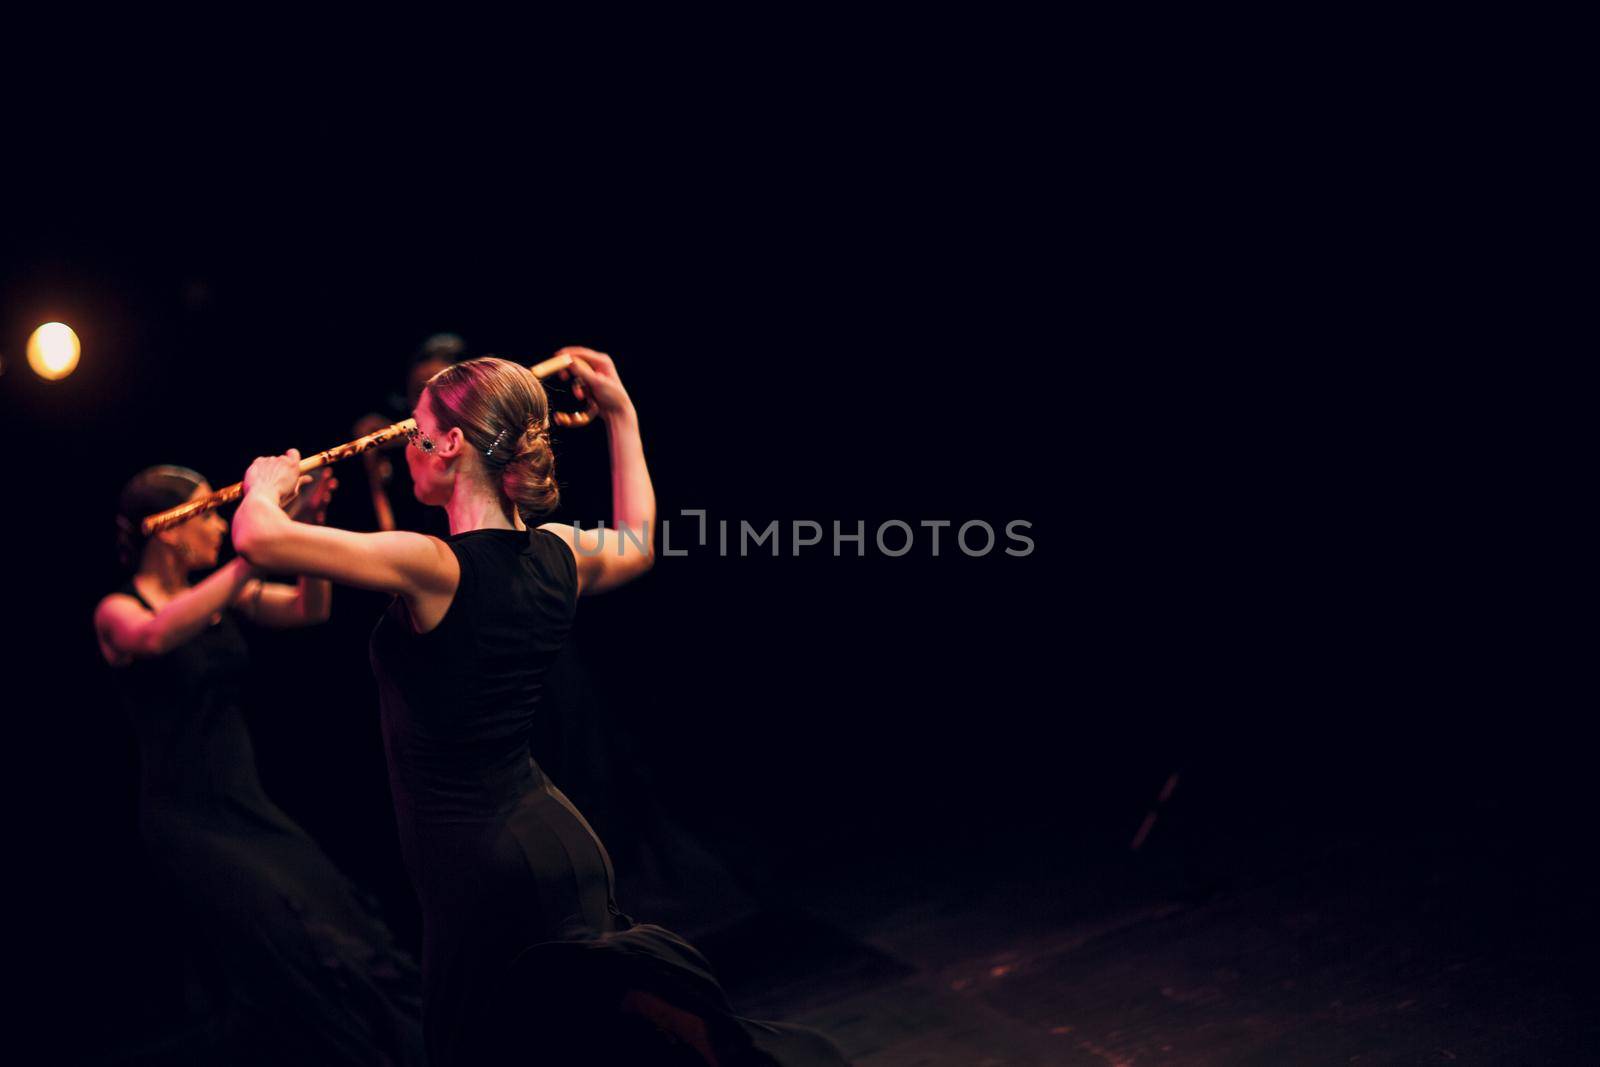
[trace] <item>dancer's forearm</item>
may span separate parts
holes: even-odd
[[[255,572],[243,558],[235,558],[192,587],[169,600],[121,643],[127,652],[136,656],[159,656],[186,643],[204,630],[214,616],[228,607],[243,587],[255,577]]]
[[[606,415],[610,457],[613,499],[613,526],[619,530],[627,529],[647,547],[650,557],[654,556],[653,532],[656,518],[656,500],[643,450],[636,410],[630,405]]]
[[[328,579],[300,576],[297,586],[297,603],[302,621],[307,625],[326,621],[331,614],[332,583]]]

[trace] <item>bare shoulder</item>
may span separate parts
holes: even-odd
[[[551,533],[562,539],[576,555],[577,551],[576,535],[573,526],[560,523],[550,522],[541,524],[536,528]]]
[[[578,531],[571,525],[553,522],[542,524],[537,528],[560,538],[566,545],[572,556],[573,564],[577,578],[577,586],[580,596],[592,580],[594,553],[584,551],[578,538]]]
[[[149,609],[136,598],[125,593],[117,592],[106,596],[97,604],[94,615],[94,632],[101,654],[106,663],[114,667],[122,667],[131,663],[134,657],[129,650],[133,642],[132,635],[142,629],[154,616]]]
[[[137,598],[123,592],[114,592],[104,597],[98,602],[94,614],[95,620],[104,622],[114,618],[126,618],[132,616],[147,616],[153,613]]]
[[[447,594],[453,595],[460,581],[460,561],[448,541],[430,534],[399,530],[362,534],[374,558],[386,561],[401,578],[394,591],[406,596]]]
[[[398,535],[416,539],[407,546],[406,551],[421,563],[419,574],[425,584],[431,579],[433,585],[453,590],[460,580],[460,561],[447,541],[435,536],[404,531],[394,531]]]

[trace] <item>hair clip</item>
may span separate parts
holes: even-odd
[[[491,446],[485,453],[486,458],[492,458],[493,453],[500,445],[507,433],[509,429],[502,429]]]

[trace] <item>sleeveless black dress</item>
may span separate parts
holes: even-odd
[[[433,1067],[483,1063],[707,1062],[707,1051],[721,1064],[838,1064],[844,1061],[826,1039],[803,1028],[738,1019],[698,951],[664,928],[633,922],[615,906],[610,859],[590,826],[531,758],[529,740],[548,668],[569,636],[577,601],[576,561],[566,541],[549,532],[482,529],[452,536],[447,541],[460,563],[460,585],[441,623],[426,634],[415,633],[406,603],[397,597],[374,630],[369,651],[379,688],[392,791],[405,859],[423,910],[425,1031]]]
[[[147,850],[210,951],[226,986],[214,1047],[203,1055],[221,1063],[423,1064],[420,977],[415,963],[394,945],[391,933],[313,840],[266,796],[260,783],[240,698],[249,667],[248,648],[230,611],[186,644],[158,657],[140,659],[116,671],[140,749],[140,831]],[[119,590],[148,604],[130,581]]]

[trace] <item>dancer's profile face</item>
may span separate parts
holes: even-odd
[[[214,567],[217,561],[221,543],[227,531],[227,521],[216,509],[190,519],[166,532],[165,540],[181,555],[187,570]],[[210,494],[212,490],[208,483],[202,481],[190,496],[191,501]]]
[[[450,449],[452,433],[442,432],[432,414],[431,406],[420,398],[412,414],[420,432],[405,448],[405,458],[412,478],[414,495],[419,502],[435,506],[443,506],[448,503],[453,480],[453,465],[443,452]]]

